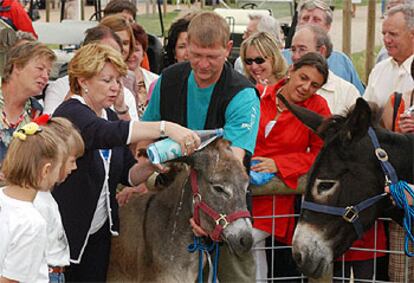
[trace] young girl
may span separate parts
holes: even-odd
[[[68,243],[57,204],[49,191],[45,192],[39,192],[34,200],[34,204],[47,223],[47,246],[46,259],[49,269],[49,277],[50,283],[60,283],[65,282],[64,273],[64,267],[69,265],[70,256]],[[75,129],[70,121],[66,119],[57,117],[51,118],[47,115],[42,115],[39,122],[53,131],[56,137],[60,139],[61,147],[65,149],[62,153],[63,157],[62,164],[59,176],[59,183],[63,182],[70,173],[76,169],[76,159],[82,155],[84,151],[84,144],[79,132]]]
[[[48,282],[48,268],[45,255],[47,240],[46,222],[33,204],[38,191],[48,191],[59,179],[62,162],[58,140],[52,130],[31,122],[15,132],[2,168],[6,183],[6,187],[0,188],[0,282]]]

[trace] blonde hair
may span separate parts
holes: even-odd
[[[15,67],[20,68],[24,68],[30,61],[35,60],[40,58],[48,60],[50,62],[56,61],[56,56],[53,51],[44,44],[36,41],[31,42],[27,42],[12,48],[7,54],[3,74],[2,81],[7,83]]]
[[[100,25],[103,25],[109,28],[115,32],[118,32],[127,31],[128,34],[130,39],[129,48],[129,52],[126,60],[128,60],[135,50],[135,40],[132,28],[130,24],[122,15],[118,14],[117,14],[106,16],[100,21]]]
[[[81,94],[80,90],[81,90],[78,80],[80,78],[90,79],[103,70],[105,63],[111,63],[116,70],[121,76],[126,76],[128,68],[120,53],[112,48],[98,43],[91,43],[80,48],[70,62],[68,67],[68,71],[70,87],[71,92],[77,94]]]
[[[84,142],[79,132],[72,123],[72,122],[65,118],[59,117],[52,117],[45,127],[50,128],[63,142],[66,149],[66,156],[73,155],[77,158],[83,155],[85,150],[84,146]]]
[[[60,161],[61,152],[62,148],[59,144],[60,140],[50,128],[42,127],[40,132],[38,132],[32,135],[26,135],[26,139],[22,140],[19,138],[13,138],[8,148],[8,150],[2,166],[2,170],[7,184],[27,188],[33,188],[38,189],[41,182],[41,170],[45,163],[50,162],[54,163]]]
[[[213,12],[207,11],[196,14],[191,21],[188,27],[188,43],[193,42],[198,44],[204,47],[211,47],[217,44],[219,44],[226,49],[228,43],[230,39],[230,31],[229,26],[225,19],[221,16]]]
[[[248,74],[245,61],[247,49],[250,47],[255,47],[262,57],[272,60],[272,73],[278,81],[285,76],[288,68],[288,66],[278,47],[278,46],[272,35],[266,32],[259,32],[254,34],[242,42],[240,54],[244,68]],[[248,73],[249,77],[252,76]]]

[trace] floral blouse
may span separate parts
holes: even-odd
[[[42,112],[43,108],[37,100],[33,98],[28,99],[24,107],[24,109],[17,123],[13,124],[7,121],[7,118],[4,111],[4,99],[2,94],[0,90],[0,109],[1,113],[0,126],[0,163],[4,160],[9,145],[11,141],[12,137],[14,131],[20,129],[24,125],[40,115]]]

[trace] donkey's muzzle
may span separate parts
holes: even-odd
[[[252,227],[250,219],[245,218],[241,218],[228,225],[226,229],[223,232],[223,238],[225,242],[229,245],[231,251],[235,254],[239,256],[251,250],[253,244]]]
[[[299,221],[294,234],[292,244],[292,256],[297,265],[298,269],[307,276],[314,278],[319,278],[325,275],[328,271],[331,265],[333,258],[332,250],[327,242],[324,238],[319,229],[318,229],[312,225]]]

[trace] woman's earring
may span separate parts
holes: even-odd
[[[88,88],[84,87],[83,89],[86,95],[87,93],[88,95]]]

